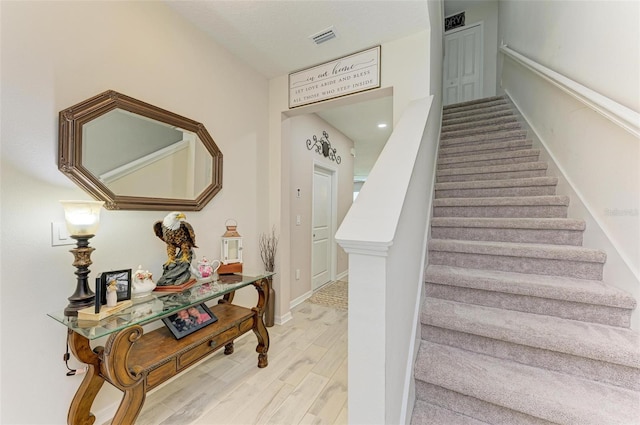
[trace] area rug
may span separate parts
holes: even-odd
[[[326,306],[342,310],[348,310],[348,282],[344,281],[337,281],[332,283],[327,284],[314,294],[307,300],[312,303]]]

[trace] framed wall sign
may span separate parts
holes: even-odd
[[[381,45],[376,47],[356,53],[306,69],[289,74],[289,109],[380,87],[380,59]]]
[[[445,32],[452,29],[465,26],[465,12],[462,12],[455,15],[450,16],[445,18],[445,24],[444,26]]]

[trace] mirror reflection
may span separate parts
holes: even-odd
[[[194,199],[204,190],[211,180],[212,158],[196,134],[182,129],[117,108],[84,125],[82,137],[82,163],[85,168],[114,193],[127,196],[138,196],[142,194],[149,197],[187,199]]]
[[[200,123],[113,91],[107,91],[60,112],[59,169],[77,184],[97,199],[105,201],[105,208],[112,209],[165,210],[199,210],[222,189],[222,154],[204,126]]]

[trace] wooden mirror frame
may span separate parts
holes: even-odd
[[[69,108],[62,110],[59,115],[58,169],[95,198],[105,202],[105,208],[115,210],[176,210],[199,211],[222,189],[222,175],[223,155],[211,137],[203,124],[146,103],[114,91],[108,90]],[[194,200],[186,199],[160,198],[117,195],[108,188],[82,164],[82,129],[83,125],[117,108],[152,119],[195,133],[212,157],[212,182]]]

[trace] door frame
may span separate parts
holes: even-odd
[[[462,27],[452,29],[443,33],[443,59],[445,58],[446,52],[446,36],[472,29],[473,28],[479,26],[480,28],[480,34],[479,53],[481,64],[479,68],[479,85],[480,91],[479,98],[484,97],[484,64],[485,60],[484,53],[484,21],[477,21],[472,24]],[[447,60],[443,60],[442,79],[441,83],[444,91],[444,79],[446,75],[444,68]]]
[[[329,282],[335,281],[337,264],[337,249],[335,239],[335,234],[337,230],[337,226],[338,182],[338,168],[332,165],[314,159],[312,165],[312,177],[318,169],[328,175],[331,181],[331,214],[329,234],[329,244],[330,248],[329,257]],[[313,270],[313,231],[315,199],[312,194],[311,212],[312,211],[310,234],[311,238],[311,270]],[[323,287],[326,283],[319,287],[314,289],[313,280],[311,283],[311,289],[313,293]],[[315,193],[313,186],[311,193]]]

